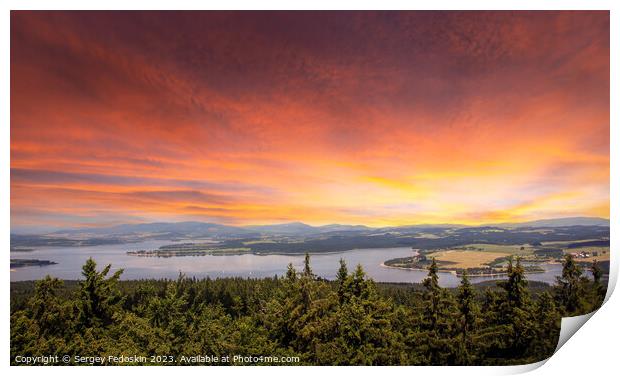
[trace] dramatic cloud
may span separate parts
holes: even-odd
[[[443,222],[478,223],[575,215],[609,216],[609,12],[36,12],[18,11],[11,14],[11,194],[12,226],[70,226],[104,224],[132,221],[197,219],[239,224],[299,220],[315,224],[342,222],[374,225]]]

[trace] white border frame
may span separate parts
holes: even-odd
[[[0,189],[2,193],[0,244],[5,245],[4,252],[8,252],[10,226],[10,10],[46,10],[50,9],[121,10],[143,9],[180,10],[205,9],[219,10],[228,9],[257,9],[328,10],[351,9],[482,10],[610,10],[611,24],[611,92],[610,103],[618,103],[618,43],[620,28],[616,11],[620,8],[619,2],[598,0],[587,1],[567,0],[562,2],[547,0],[498,1],[482,0],[435,0],[431,2],[394,0],[372,1],[365,0],[349,1],[304,0],[293,3],[280,0],[249,1],[237,0],[213,3],[187,0],[166,1],[158,0],[132,4],[117,0],[80,2],[75,0],[57,0],[53,2],[41,0],[10,0],[2,2],[0,41],[4,53],[1,63],[0,80],[4,94],[0,103],[0,115],[4,120],[1,130],[0,177]],[[539,371],[544,374],[564,372],[568,374],[600,372],[604,374],[616,364],[615,351],[619,332],[617,320],[620,315],[620,303],[618,297],[611,295],[617,282],[618,258],[614,256],[619,244],[616,234],[618,227],[616,216],[619,212],[618,201],[611,195],[610,199],[611,247],[614,251],[611,257],[610,283],[606,303],[580,333],[548,361],[522,366],[498,367],[405,367],[391,367],[387,372],[398,374],[422,374],[445,375],[457,373],[464,375],[488,375],[524,373],[542,366]],[[615,148],[619,140],[617,107],[610,106],[610,192],[620,192],[618,170],[619,153]],[[210,369],[206,372],[247,373],[278,375],[293,372],[305,375],[313,374],[318,371],[315,367],[302,367],[292,370],[287,367],[278,366],[274,367],[241,367]],[[0,357],[0,367],[9,368],[9,326],[10,306],[5,303],[0,327],[5,348]],[[0,272],[6,282],[2,284],[2,302],[9,302],[10,297],[10,274],[5,254],[4,265]],[[66,368],[50,367],[43,372],[54,374],[75,374],[84,372],[83,368],[73,367]],[[33,373],[44,369],[32,367],[11,367],[10,372],[14,374]],[[147,368],[151,374],[164,375],[178,370],[164,367]],[[110,368],[96,367],[88,371],[97,374],[108,374]],[[188,367],[183,372],[204,373],[203,367]],[[129,373],[136,369],[128,367],[117,367],[114,372]],[[354,372],[376,372],[376,368],[356,367]],[[321,367],[320,372],[344,372],[334,367]],[[593,341],[597,341],[596,350],[592,350]]]

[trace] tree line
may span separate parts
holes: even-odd
[[[167,355],[173,358],[202,354],[222,357],[226,355],[300,357],[300,364],[319,365],[499,365],[532,363],[551,356],[557,344],[561,317],[584,314],[598,308],[602,304],[606,290],[601,269],[595,261],[591,267],[592,279],[586,278],[583,268],[568,254],[564,260],[562,273],[554,286],[535,293],[529,287],[520,259],[508,261],[507,280],[498,281],[496,288],[481,289],[471,284],[465,273],[458,288],[449,289],[439,286],[438,267],[433,259],[422,286],[393,286],[378,284],[368,277],[360,265],[351,271],[342,259],[335,281],[321,279],[312,272],[310,257],[306,254],[303,270],[296,270],[290,263],[285,276],[259,279],[225,278],[215,280],[188,278],[182,275],[176,280],[151,280],[119,281],[122,270],[110,274],[110,264],[98,272],[95,260],[89,259],[82,268],[83,279],[76,283],[65,282],[49,276],[36,282],[33,290],[12,293],[11,314],[11,362],[15,365],[15,357],[48,354],[91,356]]]

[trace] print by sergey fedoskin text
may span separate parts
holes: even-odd
[[[610,278],[609,109],[610,29],[608,11],[353,11],[341,12],[165,11],[12,11],[11,16],[11,107],[10,364],[15,366],[140,365],[525,365],[549,358],[558,345],[562,318],[590,313],[602,306]]]

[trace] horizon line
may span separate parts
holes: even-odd
[[[338,225],[341,226],[360,226],[375,229],[399,227],[422,226],[440,226],[444,225],[449,226],[477,227],[494,226],[512,224],[510,225],[542,221],[570,219],[596,219],[610,221],[611,218],[595,216],[570,216],[568,217],[551,217],[536,219],[519,221],[481,222],[473,224],[468,224],[456,222],[424,222],[401,224],[378,226],[367,225],[363,224],[343,223],[334,222],[325,224],[310,224],[300,220],[292,220],[284,222],[280,222],[245,224],[241,225],[221,223],[209,221],[192,220],[170,221],[163,221],[123,222],[114,224],[98,225],[81,225],[70,227],[39,226],[42,229],[48,227],[53,232],[57,232],[65,230],[92,229],[110,228],[118,226],[129,225],[156,224],[198,223],[240,228],[263,226],[274,226],[292,224],[300,224],[312,227],[321,227]],[[34,230],[38,226],[33,226],[16,226],[16,229],[25,230],[29,228]],[[9,233],[14,234],[13,228]]]

